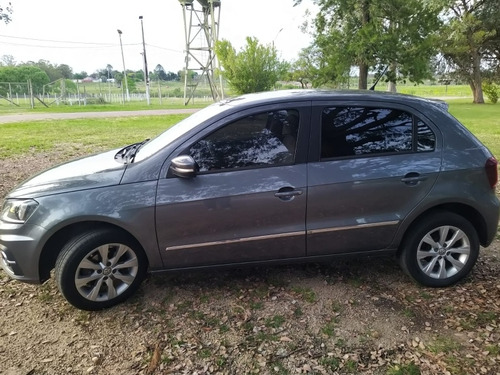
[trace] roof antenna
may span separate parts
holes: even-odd
[[[383,71],[379,76],[374,83],[369,89],[369,90],[374,91],[375,88],[379,81],[382,77],[383,76],[384,76],[388,68],[388,66],[387,64]]]

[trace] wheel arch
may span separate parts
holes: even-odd
[[[484,246],[488,243],[488,236],[486,222],[482,215],[475,209],[467,204],[459,203],[444,203],[430,208],[416,216],[406,227],[399,243],[397,254],[399,256],[402,250],[402,246],[409,233],[416,223],[422,220],[426,217],[432,215],[436,212],[441,212],[445,211],[454,213],[461,216],[470,222],[476,231],[481,245]]]
[[[57,258],[64,246],[66,244],[77,235],[82,233],[100,229],[110,229],[119,233],[129,240],[134,242],[138,249],[143,252],[148,263],[150,262],[147,255],[140,243],[131,233],[120,227],[111,223],[96,221],[87,221],[85,222],[81,222],[73,223],[58,229],[46,242],[42,249],[39,259],[39,268],[40,282],[44,282],[50,278],[50,271],[54,268]]]

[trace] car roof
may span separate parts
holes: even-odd
[[[431,105],[447,112],[448,106],[444,101],[419,97],[405,94],[366,90],[323,90],[301,89],[283,90],[246,94],[233,98],[222,100],[218,105],[225,106],[253,106],[261,104],[268,104],[292,101],[352,100],[364,100],[379,101],[391,103],[399,103],[419,105],[427,106]]]

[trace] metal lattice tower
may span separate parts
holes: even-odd
[[[218,39],[220,19],[220,0],[179,0],[183,9],[183,13],[185,29],[185,37],[186,45],[185,49],[184,92],[184,104],[187,105],[194,95],[195,91],[202,79],[206,78],[214,101],[223,100],[222,78],[216,79],[214,72],[219,66],[214,50],[215,44]],[[190,71],[202,71],[193,81],[190,73]],[[201,9],[195,7],[195,5],[200,5]]]

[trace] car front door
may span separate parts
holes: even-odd
[[[389,247],[401,222],[429,192],[441,169],[440,133],[427,121],[423,121],[421,116],[402,106],[389,106],[385,103],[348,104],[344,103],[334,104],[326,103],[313,109],[312,121],[320,125],[315,128],[316,147],[311,148],[311,161],[308,165],[309,189],[307,215],[307,255],[316,255],[387,249]]]
[[[196,139],[188,141],[174,153],[173,157],[181,155],[192,157],[199,167],[199,172],[193,178],[180,178],[170,174],[159,180],[156,207],[156,220],[158,240],[165,268],[177,268],[301,257],[305,255],[305,222],[307,191],[306,164],[308,122],[310,117],[310,103],[298,103],[292,107],[274,106],[245,111],[237,115],[232,115],[230,120],[221,120],[202,131]]]

